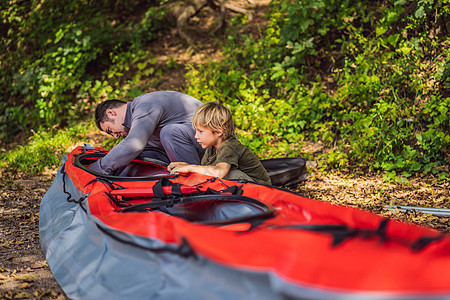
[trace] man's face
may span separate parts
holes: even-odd
[[[120,115],[116,113],[108,113],[107,111],[108,119],[109,120],[100,123],[101,128],[103,131],[117,139],[120,137],[125,137],[127,136],[129,129],[124,126],[123,125],[123,117],[121,121]]]

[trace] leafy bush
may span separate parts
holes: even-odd
[[[228,26],[227,38],[223,43],[223,60],[190,67],[187,77],[190,83],[188,93],[204,101],[220,100],[233,111],[240,139],[261,157],[306,155],[301,148],[306,141],[322,142],[327,148],[320,158],[324,168],[353,169],[383,171],[387,179],[419,173],[440,173],[441,178],[447,177],[450,148],[450,45],[448,21],[450,14],[449,0],[385,1],[353,0],[273,0],[267,15],[268,25],[257,32],[243,34],[248,18],[237,15]],[[62,5],[55,0],[39,1],[4,1],[0,3],[2,41],[0,45],[0,111],[0,138],[3,144],[17,134],[35,129],[36,133],[28,146],[45,144],[34,141],[58,136],[50,129],[57,123],[62,129],[67,122],[77,129],[77,120],[89,115],[95,100],[107,97],[135,97],[156,83],[161,70],[148,45],[169,23],[163,21],[165,10],[159,1],[130,0],[70,1]],[[9,159],[15,168],[23,168],[20,157],[16,163]],[[49,158],[43,158],[42,162],[52,164]]]
[[[69,1],[61,5],[60,1],[49,0],[44,2],[36,1],[3,1],[0,8],[4,21],[0,26],[4,39],[0,53],[1,68],[0,73],[1,80],[0,109],[5,112],[0,117],[0,138],[4,143],[19,132],[29,132],[29,128],[50,127],[56,124],[66,125],[68,120],[83,119],[96,99],[100,99],[107,94],[123,95],[132,94],[132,90],[141,77],[152,75],[158,72],[150,65],[155,63],[150,52],[145,47],[149,41],[154,40],[165,23],[161,21],[164,15],[164,10],[158,6],[159,2],[146,2],[138,0],[126,1],[121,0],[111,1]],[[138,77],[133,75],[139,71]]]

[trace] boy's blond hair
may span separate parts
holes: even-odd
[[[233,122],[232,115],[229,109],[219,103],[214,101],[206,103],[197,108],[193,116],[192,123],[195,130],[199,126],[208,128],[214,132],[223,131],[223,138],[226,139],[232,134],[234,133],[234,126]]]

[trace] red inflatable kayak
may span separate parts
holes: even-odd
[[[373,213],[310,199],[273,186],[225,180],[194,173],[171,175],[164,167],[150,162],[135,160],[128,166],[127,176],[107,176],[91,172],[87,166],[106,154],[102,149],[88,150],[80,147],[70,153],[52,187],[43,199],[41,206],[41,242],[52,272],[69,297],[76,299],[93,299],[110,291],[113,298],[142,299],[408,299],[450,299],[450,239],[448,235],[432,229],[388,219]],[[88,248],[96,255],[85,255]],[[75,270],[95,270],[90,273]]]

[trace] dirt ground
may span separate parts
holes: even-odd
[[[0,299],[67,299],[52,274],[42,252],[39,241],[39,208],[41,199],[53,181],[55,169],[46,175],[31,178],[22,174],[16,174],[12,177],[0,179]],[[408,184],[385,183],[380,175],[372,174],[353,176],[344,174],[338,175],[325,174],[319,171],[314,162],[309,162],[309,180],[297,186],[294,190],[305,196],[341,205],[352,206],[378,213],[388,217],[431,227],[443,231],[450,232],[450,218],[427,215],[415,211],[403,212],[385,210],[384,205],[402,205],[450,208],[450,182],[440,182],[432,176],[412,179]],[[182,66],[189,62],[201,61],[206,58],[213,58],[217,53],[212,43],[202,43],[202,51],[187,51],[187,46],[174,36],[169,36],[165,42],[158,44],[159,48],[155,48],[155,53],[159,53],[160,61],[163,62],[170,58]],[[164,74],[164,79],[156,89],[179,89],[183,87],[183,66]],[[265,21],[263,17],[264,3],[255,2],[261,6],[254,9],[252,28],[246,28],[250,30],[262,25]],[[202,23],[200,19],[192,21]]]

